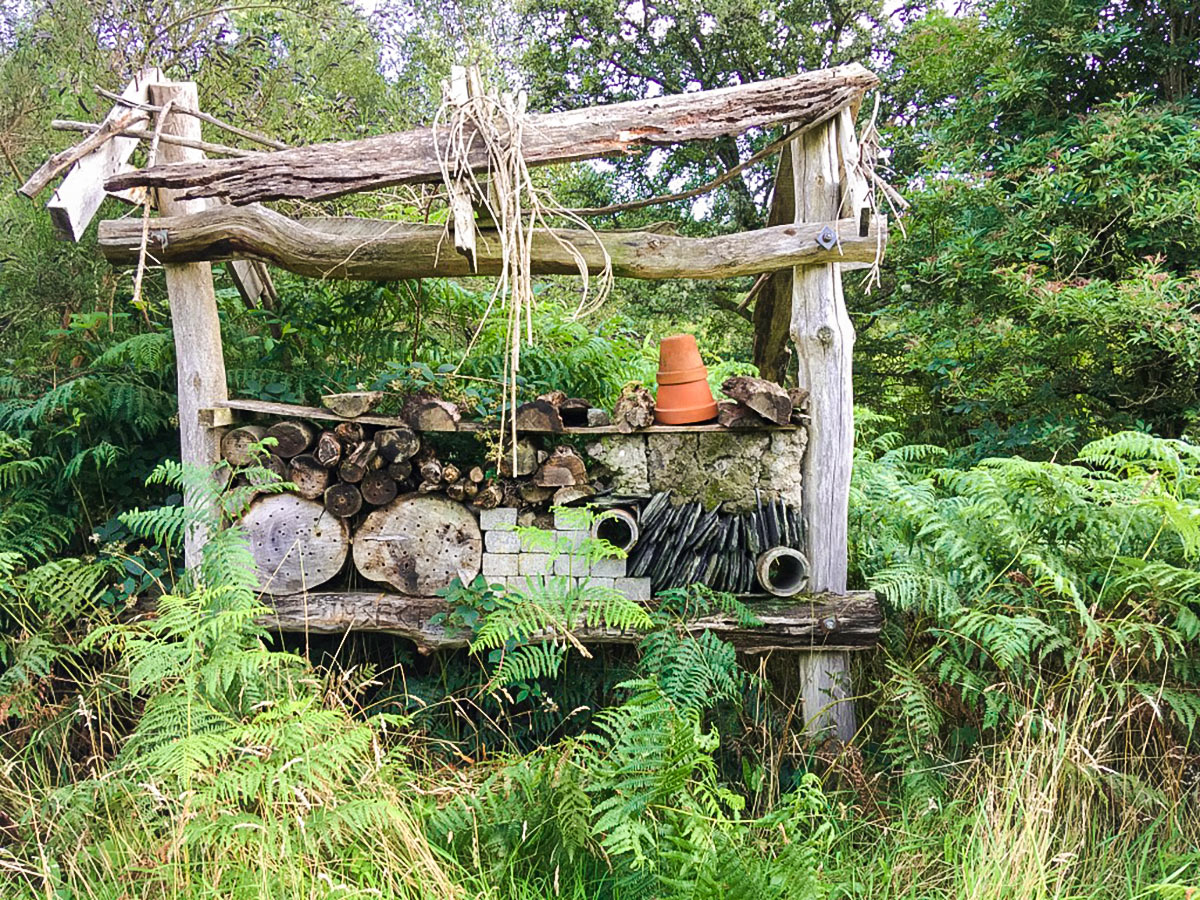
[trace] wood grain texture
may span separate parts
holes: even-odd
[[[276,494],[257,498],[239,523],[247,532],[260,588],[270,594],[289,594],[318,587],[333,578],[342,568],[350,547],[349,529],[345,521],[327,512],[322,503],[289,494]]]
[[[149,236],[149,252],[156,262],[221,261],[240,257],[260,260],[304,276],[369,280],[499,275],[502,267],[501,246],[495,231],[479,230],[475,250],[476,268],[472,270],[465,257],[451,250],[443,227],[358,218],[313,218],[294,220],[266,208],[224,206],[186,217],[154,219]],[[579,264],[569,245],[580,253],[590,274],[602,272],[607,252],[615,276],[655,280],[678,278],[716,279],[769,272],[804,264],[873,260],[887,219],[874,217],[868,236],[860,236],[858,219],[827,220],[838,229],[841,243],[826,251],[815,239],[826,223],[782,224],[758,230],[704,238],[692,238],[651,231],[598,232],[595,236],[579,229],[535,229],[531,248],[532,274],[579,274]],[[113,265],[134,264],[141,245],[141,222],[132,218],[102,221],[99,234],[100,250]]]
[[[463,505],[441,496],[409,494],[371,512],[356,531],[353,542],[353,557],[356,568],[365,578],[389,584],[407,594],[422,596],[432,595],[450,585],[455,576],[468,585],[480,571],[482,552],[482,536],[474,515]]]
[[[629,153],[644,148],[739,134],[749,130],[788,122],[802,129],[818,125],[857,100],[879,80],[858,63],[771,80],[718,89],[525,117],[522,151],[529,166]],[[425,127],[406,132],[187,165],[160,166],[111,178],[106,186],[111,190],[141,185],[187,189],[187,197],[225,197],[237,204],[279,199],[317,199],[400,184],[441,181],[437,139],[432,129]],[[466,164],[474,171],[483,171],[488,160],[484,148],[475,142]],[[440,146],[447,144],[447,129],[440,130]]]
[[[804,651],[837,649],[848,650],[869,649],[875,645],[882,623],[879,604],[873,592],[852,592],[843,595],[823,594],[801,596],[784,600],[750,600],[749,605],[764,624],[759,628],[742,629],[734,619],[719,614],[689,621],[687,629],[695,634],[710,629],[745,653],[759,653],[777,650]],[[353,630],[390,633],[412,640],[424,651],[461,648],[469,644],[470,634],[430,622],[433,616],[450,608],[442,598],[401,595],[389,592],[355,591],[351,592],[317,592],[273,597],[269,602],[275,612],[265,623],[280,630],[335,634]],[[639,633],[578,626],[573,633],[584,643],[635,643],[642,637]]]

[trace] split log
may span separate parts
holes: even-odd
[[[327,489],[324,495],[324,508],[335,516],[341,518],[345,518],[355,515],[363,506],[363,497],[357,485],[343,482],[333,485]]]
[[[551,499],[553,506],[564,507],[595,496],[595,491],[591,486],[584,484],[583,485],[565,486],[555,491]]]
[[[247,473],[247,480],[252,486],[260,487],[288,480],[289,474],[288,463],[281,457],[273,453],[264,455],[255,461],[255,465]]]
[[[449,586],[456,576],[464,584],[469,584],[479,572],[482,552],[482,536],[474,516],[461,504],[442,497],[406,495],[368,514],[353,539],[353,557],[356,568],[366,578],[387,583],[408,594],[429,595]]]
[[[573,449],[564,445],[557,447],[540,467],[535,477],[535,481],[539,486],[556,488],[586,484],[588,479],[584,462]]]
[[[361,391],[343,393],[329,394],[322,396],[322,405],[335,414],[349,418],[355,418],[370,412],[376,408],[385,396],[382,391]]]
[[[430,494],[442,492],[444,487],[443,483],[439,480],[424,480],[417,486],[417,492],[421,494]]]
[[[550,404],[554,409],[558,410],[564,402],[568,399],[566,393],[560,390],[554,390],[537,396],[535,399],[539,401],[543,401]]]
[[[718,402],[718,410],[717,421],[721,426],[732,429],[741,429],[760,428],[770,425],[770,422],[742,403],[727,400]]]
[[[581,398],[567,398],[559,405],[558,410],[564,425],[571,427],[580,427],[588,425],[589,411],[593,406],[589,401]]]
[[[361,423],[351,422],[344,422],[337,425],[334,430],[336,436],[347,446],[353,446],[363,442],[366,438],[366,432],[364,427]]]
[[[555,492],[555,488],[542,486],[533,482],[523,481],[515,485],[515,494],[520,503],[515,505],[530,505],[535,506],[544,504],[552,498]]]
[[[272,449],[275,454],[285,459],[289,459],[306,451],[310,448],[316,439],[317,431],[314,427],[306,422],[290,420],[277,423],[269,428],[266,433],[266,437],[275,438],[278,444]]]
[[[314,453],[317,460],[324,466],[332,469],[340,463],[342,455],[342,444],[332,431],[322,431],[318,437]]]
[[[865,650],[875,646],[882,624],[879,604],[872,592],[861,591],[844,594],[809,594],[786,599],[749,602],[750,609],[764,624],[756,628],[743,628],[733,616],[720,613],[689,620],[682,626],[694,634],[712,631],[744,653],[822,650]],[[387,633],[413,640],[423,652],[466,647],[473,637],[471,630],[447,627],[449,606],[443,598],[362,591],[358,592],[333,592],[273,598],[274,613],[264,620],[266,625],[283,631],[335,634],[356,630]],[[637,643],[644,637],[639,632],[613,630],[586,625],[586,611],[580,610],[580,621],[571,631],[584,644]],[[559,635],[544,634],[537,637],[555,640]]]
[[[367,441],[363,441],[353,447],[342,462],[339,468],[339,476],[343,482],[360,483],[371,469],[373,460],[377,457],[378,451],[374,443]]]
[[[323,496],[331,480],[331,472],[321,464],[314,454],[300,454],[290,460],[288,480],[295,484],[295,493],[304,498],[314,500]]]
[[[473,499],[478,494],[480,487],[478,483],[467,480],[462,482],[464,495],[464,499]]]
[[[514,454],[511,447],[505,449],[502,456],[498,467],[501,475],[505,477],[523,477],[534,473],[538,466],[538,449],[533,442],[525,438],[519,438],[516,444],[515,461],[514,463]]]
[[[389,464],[399,460],[406,460],[416,455],[420,449],[420,439],[410,428],[395,428],[383,429],[375,433],[374,441],[381,457]]]
[[[474,466],[468,471],[467,476],[469,481],[477,485],[482,484],[485,478],[485,474],[482,468],[478,466]]]
[[[805,388],[790,388],[788,394],[792,404],[792,411],[790,421],[794,424],[803,424],[806,419],[806,414],[809,392]]]
[[[619,432],[628,434],[635,430],[647,427],[654,423],[654,399],[642,385],[629,385],[623,389],[614,407],[613,418]]]
[[[404,482],[411,478],[413,469],[411,460],[407,459],[397,459],[386,467],[386,473],[397,482]]]
[[[442,478],[443,468],[441,463],[437,459],[431,458],[421,463],[419,471],[423,480],[429,482],[440,482]]]
[[[354,218],[291,219],[266,208],[222,207],[183,217],[157,218],[148,238],[148,250],[155,262],[220,261],[237,258],[257,260],[307,277],[380,280],[499,275],[504,265],[496,232],[482,231],[474,273],[461,255],[443,252],[443,227]],[[816,239],[827,227],[825,223],[776,225],[758,230],[700,238],[649,231],[588,232],[578,229],[535,229],[532,235],[531,273],[542,275],[579,275],[579,257],[591,275],[602,272],[607,258],[615,276],[654,280],[685,278],[717,279],[755,275],[802,264],[872,262],[887,239],[886,217],[874,216],[866,236],[861,236],[857,218],[831,220],[827,225],[838,232],[840,240],[827,250]],[[113,265],[135,265],[142,244],[140,219],[107,219],[99,225],[99,249]]]
[[[221,440],[221,453],[223,458],[233,466],[244,466],[254,464],[262,451],[255,452],[255,448],[265,435],[265,429],[258,425],[246,425],[226,431]]]
[[[722,391],[731,398],[740,402],[769,421],[779,425],[789,424],[792,412],[792,401],[787,392],[780,385],[764,379],[747,376],[731,376],[722,385]]]
[[[450,484],[458,482],[461,476],[461,471],[454,463],[447,463],[442,470],[442,479],[445,483]]]
[[[437,432],[456,431],[462,416],[456,405],[448,401],[427,394],[419,393],[409,398],[404,405],[402,416],[416,431],[433,431]]]
[[[398,494],[397,482],[384,471],[374,471],[366,475],[361,481],[360,488],[363,499],[368,503],[374,506],[382,506],[392,501]]]
[[[503,490],[497,483],[493,482],[481,488],[472,502],[474,506],[480,509],[493,509],[499,506],[503,499]]]
[[[466,493],[465,484],[459,480],[445,485],[445,493],[448,498],[460,502],[466,498]]]
[[[533,401],[519,405],[514,415],[517,431],[560,433],[564,430],[564,424],[557,408],[552,402],[546,399],[539,398]]]
[[[348,527],[344,521],[328,514],[321,503],[288,494],[261,497],[254,501],[240,523],[247,533],[260,589],[273,594],[288,594],[317,587],[337,575],[344,563],[350,546]]]
[[[802,130],[825,121],[878,83],[878,79],[861,65],[848,65],[730,87],[580,109],[527,116],[521,152],[528,166],[628,153],[637,149],[740,134],[748,130],[789,122]],[[245,158],[170,166],[158,166],[108,179],[108,191],[138,186],[189,188],[184,197],[226,197],[236,204],[288,198],[310,200],[401,184],[441,181],[443,168],[432,128],[424,127],[405,132],[258,154]],[[477,173],[487,170],[487,149],[469,133],[463,137],[470,150],[464,164]],[[448,127],[439,139],[443,148],[449,139]]]

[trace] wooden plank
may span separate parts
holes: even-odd
[[[266,416],[324,421],[352,422],[389,427],[408,427],[409,423],[401,417],[369,414],[350,419],[336,414],[324,408],[249,399],[224,399],[205,412],[207,417],[229,424],[221,413],[234,410]],[[695,425],[655,425],[633,432],[639,434],[695,432],[720,432],[732,430],[718,424]],[[602,426],[566,426],[558,433],[573,435],[608,435],[621,433],[615,425]],[[495,422],[460,421],[454,431],[470,433],[492,431],[500,426]],[[803,426],[791,425],[781,426],[770,425],[752,429],[734,429],[738,433],[761,431],[791,431]],[[535,433],[552,433],[548,430]]]
[[[127,162],[139,143],[137,138],[113,137],[94,150],[76,161],[46,204],[55,230],[66,239],[78,242],[106,196],[104,182],[109,177],[130,171]],[[145,102],[147,95],[147,84],[162,80],[159,69],[147,69],[137,74],[120,96],[134,101]],[[145,121],[147,114],[118,105],[109,112],[101,126],[115,129],[116,123],[132,115],[131,121]],[[132,202],[142,200],[142,195],[135,194],[126,198]]]
[[[201,410],[216,406],[227,398],[227,385],[218,314],[210,264],[205,261],[181,264],[169,263],[164,267],[175,342],[180,430],[181,460],[187,466],[202,469],[210,468],[220,462],[221,430],[207,427],[201,419]],[[149,87],[149,100],[160,105],[170,102],[185,109],[198,109],[198,95],[194,82],[167,84],[154,84]],[[159,191],[159,207],[165,215],[186,215],[201,211],[207,203],[182,199],[173,191]],[[196,118],[178,113],[167,115],[163,130],[188,138],[200,138],[200,122]],[[192,530],[185,537],[185,564],[189,569],[198,565],[207,534],[200,530]],[[204,156],[201,151],[172,144],[159,144],[159,156],[169,162],[189,162]],[[187,502],[198,503],[199,499],[193,495]]]
[[[879,82],[875,75],[856,63],[762,82],[556,113],[532,114],[525,118],[523,152],[529,166],[629,153],[644,148],[739,134],[751,129],[789,123],[803,129],[823,123]],[[161,165],[109,180],[109,189],[141,185],[187,189],[186,197],[226,197],[236,204],[278,199],[316,199],[401,184],[442,181],[442,172],[431,128],[425,127],[406,132],[260,154],[254,157],[172,166]],[[478,145],[471,152],[468,165],[477,172],[486,168],[487,153]]]
[[[474,270],[466,256],[447,252],[443,227],[357,218],[291,219],[267,208],[223,206],[188,216],[156,219],[150,235],[150,254],[159,262],[219,261],[234,258],[254,258],[308,277],[383,280],[499,274],[504,263],[496,231],[478,231]],[[885,218],[876,216],[867,236],[860,236],[858,217],[827,221],[840,235],[841,245],[825,250],[816,239],[827,223],[782,224],[754,231],[703,238],[691,238],[651,231],[587,232],[576,229],[535,229],[531,249],[533,274],[578,274],[578,259],[565,244],[571,243],[594,275],[603,271],[606,251],[615,276],[657,280],[677,278],[718,279],[834,261],[873,260]],[[129,218],[101,222],[99,246],[110,262],[121,265],[135,263],[141,242],[141,222]]]
[[[695,634],[709,629],[745,653],[763,653],[778,650],[801,651],[830,650],[848,651],[870,649],[875,645],[883,620],[874,592],[864,591],[836,595],[828,593],[796,596],[785,600],[751,600],[748,605],[764,624],[759,628],[741,628],[735,619],[722,614],[692,619],[686,628]],[[408,596],[391,592],[349,591],[345,592],[314,592],[263,598],[275,611],[263,621],[270,627],[283,631],[334,634],[350,631],[388,632],[414,641],[423,652],[466,647],[471,634],[430,622],[433,616],[451,609],[443,598]],[[637,643],[641,634],[580,625],[572,632],[583,644]]]

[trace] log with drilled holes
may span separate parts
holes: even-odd
[[[336,576],[344,564],[350,545],[348,525],[342,520],[329,514],[321,503],[286,493],[257,498],[240,522],[247,533],[260,589],[273,594],[289,594],[318,587]]]
[[[307,422],[292,420],[288,420],[277,423],[269,428],[266,433],[266,437],[273,438],[278,442],[272,452],[285,459],[289,459],[306,451],[315,441],[317,434],[317,430]]]
[[[358,571],[368,579],[389,584],[405,593],[417,595],[432,595],[446,587],[457,577],[465,584],[470,583],[480,570],[482,551],[482,535],[474,516],[466,507],[443,496],[408,494],[368,514],[353,538],[353,560]]]
[[[306,499],[317,499],[323,496],[331,481],[331,472],[319,462],[315,455],[306,453],[295,456],[290,461],[288,478],[295,486],[295,493]]]

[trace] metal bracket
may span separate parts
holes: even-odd
[[[827,224],[819,233],[816,238],[819,245],[826,250],[830,250],[837,243],[837,233]]]

